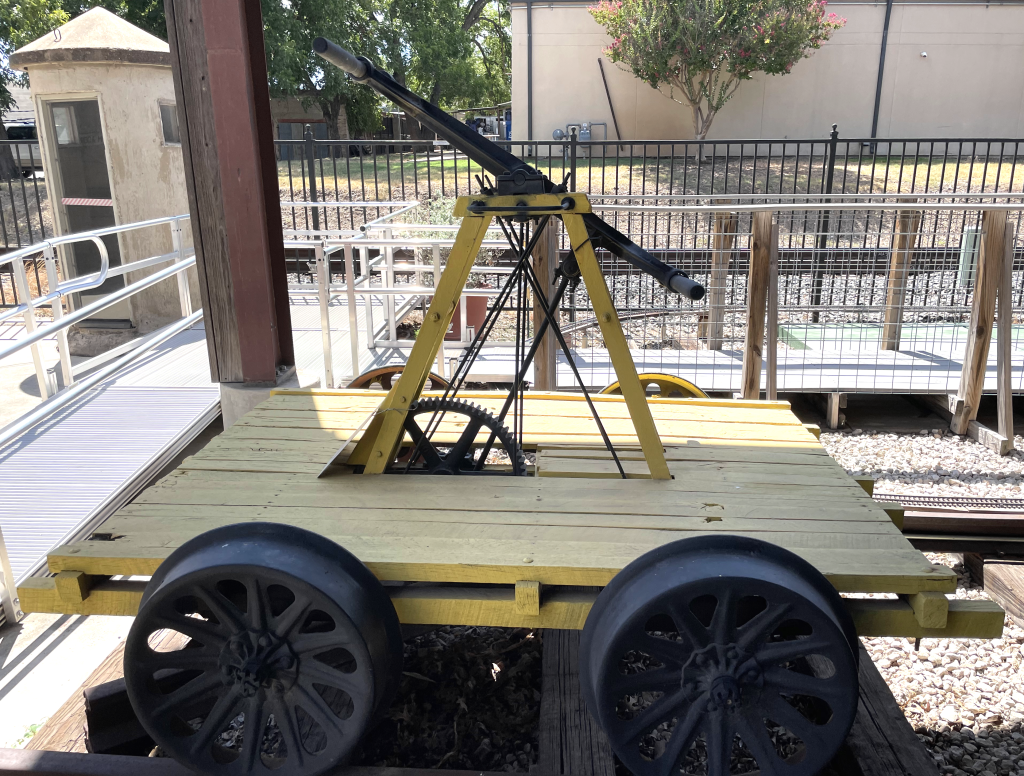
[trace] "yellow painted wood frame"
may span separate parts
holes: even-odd
[[[559,217],[563,221],[620,387],[652,478],[671,479],[662,444],[624,334],[586,228],[582,215],[591,212],[589,201],[583,194],[545,195],[462,197],[457,201],[455,213],[462,221],[456,240],[405,368],[398,381],[380,405],[366,432],[347,461],[348,465],[362,465],[364,474],[382,474],[393,460],[403,437],[404,419],[410,407],[420,395],[492,218],[518,215],[516,207],[546,208],[532,211],[530,215]],[[470,204],[477,204],[494,210],[481,213],[470,211]],[[572,210],[563,210],[563,200],[573,199]]]

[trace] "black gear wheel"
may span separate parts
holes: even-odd
[[[502,424],[486,409],[463,400],[453,399],[428,398],[419,400],[410,409],[405,418],[404,427],[413,442],[414,449],[418,448],[416,459],[411,465],[400,461],[391,468],[396,473],[457,474],[491,475],[498,473],[521,477],[527,473],[525,456],[506,426]],[[453,445],[440,447],[426,437],[416,418],[425,415],[433,417],[434,413],[454,413],[469,418],[466,427]],[[490,431],[507,453],[512,462],[511,471],[478,470],[473,454],[474,442],[482,429]]]

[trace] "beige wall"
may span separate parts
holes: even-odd
[[[942,3],[895,3],[891,17],[877,136],[881,137],[1024,137],[1024,4]],[[885,8],[885,3],[829,3],[829,10],[849,19],[847,25],[810,58],[800,61],[788,76],[758,76],[744,84],[715,120],[709,138],[823,138],[837,122],[842,137],[869,137]],[[609,122],[609,138],[616,139],[597,61],[609,41],[582,3],[563,2],[533,5],[533,133],[536,140],[550,139],[553,129],[578,121]],[[604,67],[623,139],[689,139],[694,136],[688,108],[655,91],[605,59]],[[525,4],[518,0],[513,7],[513,139],[527,138],[527,44]]]
[[[43,104],[55,100],[97,99],[99,103],[116,223],[124,224],[189,212],[181,145],[164,143],[159,104],[176,102],[170,67],[129,64],[63,63],[59,65],[41,64],[29,67],[31,90],[39,117],[46,179],[54,181],[49,126]],[[175,279],[169,279],[130,298],[132,321],[141,332],[150,331],[182,316]],[[127,263],[172,251],[169,225],[163,225],[120,235],[121,260]],[[193,309],[201,306],[195,269],[189,272]],[[64,232],[65,221],[58,202],[54,201],[58,232]],[[126,282],[134,282],[162,267],[127,274]],[[191,245],[190,227],[186,219],[184,231],[186,245]]]

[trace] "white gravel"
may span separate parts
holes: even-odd
[[[1014,441],[1015,449],[1003,458],[970,438],[953,435],[948,429],[935,428],[918,434],[898,433],[867,433],[857,430],[821,433],[821,442],[829,453],[852,475],[873,477],[876,481],[875,491],[881,493],[899,493],[936,496],[947,495],[1024,498],[1024,438],[1017,436]]]
[[[959,776],[1024,776],[1024,627],[1007,617],[1001,640],[923,639],[917,652],[913,640],[894,638],[864,639],[865,646],[905,714],[932,755],[941,773]],[[1003,458],[969,438],[953,435],[946,429],[937,428],[921,433],[866,433],[858,429],[822,433],[821,441],[830,454],[852,475],[874,477],[876,492],[941,496],[1024,497],[1024,438],[1015,437],[1015,450]],[[927,554],[932,562],[949,564],[958,574],[957,598],[988,598],[953,555]]]
[[[918,652],[912,640],[897,638],[863,639],[866,649],[891,689],[897,702],[944,774],[994,776],[1024,774],[1024,629],[1007,616],[1002,639],[997,640],[923,639]],[[949,555],[927,554],[931,561],[952,566],[959,575],[955,598],[985,599],[987,594],[973,584],[967,571]]]

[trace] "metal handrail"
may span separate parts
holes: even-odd
[[[194,250],[183,248],[181,222],[189,218],[188,214],[158,218],[130,224],[111,226],[73,234],[54,237],[0,256],[0,266],[12,264],[17,292],[24,302],[0,315],[0,322],[21,314],[25,322],[26,335],[9,346],[0,349],[0,360],[26,347],[31,348],[40,394],[46,400],[50,395],[47,377],[38,348],[38,342],[56,332],[60,365],[67,386],[74,382],[68,347],[66,330],[79,321],[113,305],[146,288],[174,275],[178,275],[178,288],[183,318],[192,314],[187,282],[182,272],[195,263]],[[108,250],[101,237],[166,224],[171,226],[173,252],[110,268]],[[55,322],[43,327],[37,327],[34,314],[35,308],[59,300],[68,295],[99,287],[109,278],[148,268],[174,260],[174,265],[117,291],[66,316],[61,303],[51,304]],[[92,241],[99,249],[101,264],[99,271],[81,278],[61,282],[58,278],[55,254],[56,246]],[[45,261],[49,289],[48,294],[32,297],[24,264],[26,258],[42,252]]]

